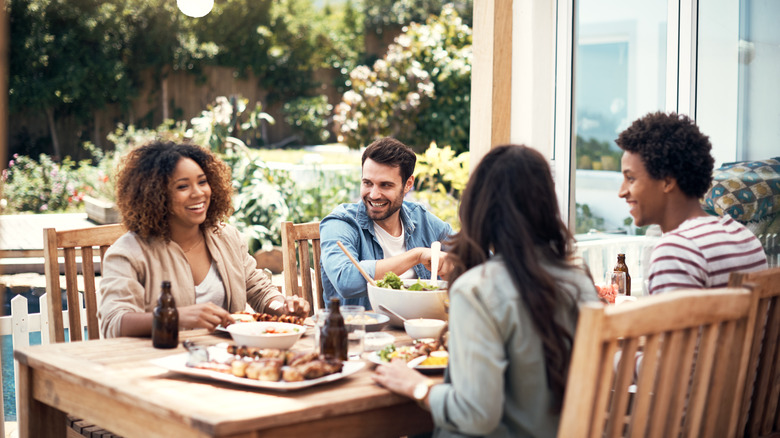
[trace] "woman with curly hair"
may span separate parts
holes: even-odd
[[[444,383],[437,384],[399,361],[377,367],[374,380],[393,391],[416,399],[422,407],[431,410],[436,430],[435,436],[552,437],[556,435],[570,360],[579,302],[598,300],[593,282],[584,267],[575,265],[572,260],[573,238],[560,218],[550,169],[546,160],[539,152],[524,146],[500,146],[490,151],[474,171],[463,194],[459,212],[462,229],[452,240],[448,258],[454,265],[449,277],[450,319],[449,351],[450,359]]]
[[[197,145],[155,141],[130,151],[117,175],[117,204],[128,232],[119,238],[106,252],[100,289],[99,316],[104,337],[131,336],[150,336],[152,324],[152,311],[158,301],[162,281],[171,281],[173,294],[178,308],[180,327],[184,329],[203,328],[212,329],[234,322],[229,314],[245,310],[247,302],[256,312],[308,315],[309,303],[297,297],[284,297],[261,270],[256,269],[256,260],[249,255],[246,242],[237,229],[224,223],[232,212],[231,195],[231,176],[229,167],[209,151]]]

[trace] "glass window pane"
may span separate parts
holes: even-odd
[[[743,160],[755,160],[779,156],[778,138],[780,138],[780,82],[777,77],[780,70],[780,28],[777,24],[777,20],[780,15],[780,2],[772,0],[741,0],[740,5],[739,76],[738,103],[738,150]]]
[[[630,217],[627,206],[616,194],[622,179],[620,168],[621,152],[614,141],[620,131],[637,118],[649,112],[663,109],[665,104],[665,89],[667,10],[666,1],[616,0],[584,0],[576,2],[575,79],[574,105],[575,111],[576,165],[575,201],[578,205],[576,225],[578,234],[592,230],[620,232],[629,228],[624,221]]]

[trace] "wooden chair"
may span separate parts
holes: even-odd
[[[81,256],[81,268],[84,285],[84,299],[86,310],[88,339],[98,339],[100,335],[97,313],[97,303],[96,298],[94,256],[93,247],[98,247],[101,262],[108,247],[125,232],[121,225],[115,224],[81,229],[58,231],[53,228],[44,228],[44,250],[47,302],[49,321],[49,338],[51,342],[65,342],[61,296],[60,271],[57,250],[62,249],[64,253],[64,267],[68,308],[69,330],[70,341],[79,341],[83,339],[81,316],[81,304],[77,279],[78,269],[76,258],[78,249]]]
[[[706,290],[687,290],[645,298],[618,306],[584,305],[580,312],[558,436],[599,437],[645,436],[656,437],[688,437],[735,436],[739,412],[739,398],[744,386],[749,350],[747,339],[755,324],[756,307],[747,289],[741,287]],[[635,358],[641,350],[641,362]]]
[[[86,309],[87,331],[89,340],[101,338],[97,312],[94,257],[93,247],[99,247],[99,252],[101,264],[106,251],[125,231],[122,225],[114,224],[81,229],[58,231],[53,228],[44,228],[44,254],[50,342],[65,342],[58,254],[61,249],[64,254],[64,267],[66,287],[66,298],[68,306],[69,334],[70,341],[83,341],[83,332],[81,318],[81,304],[78,281],[77,249],[81,256],[81,267],[84,289],[84,301]],[[106,437],[116,436],[99,427],[68,415],[67,437],[99,436]]]
[[[285,294],[289,296],[294,295],[302,297],[310,303],[312,312],[325,307],[322,296],[322,282],[320,260],[320,245],[319,222],[312,222],[301,224],[294,224],[285,220],[282,224],[282,245]],[[314,290],[310,273],[313,267],[316,286],[316,291]],[[310,260],[309,241],[312,245],[312,256]]]
[[[740,433],[744,432],[746,437],[780,437],[780,416],[778,410],[780,394],[780,315],[780,267],[749,273],[731,273],[729,286],[737,286],[748,284],[752,285],[754,298],[757,302],[757,316],[755,329],[752,335],[750,357],[746,384],[742,399],[739,428]]]

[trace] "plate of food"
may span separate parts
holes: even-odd
[[[448,352],[439,346],[437,341],[433,340],[422,340],[410,346],[396,346],[392,344],[379,351],[371,352],[367,357],[368,360],[376,364],[384,364],[388,363],[394,359],[399,358],[407,362],[409,366],[423,372],[440,372],[447,368],[448,360]]]
[[[275,322],[280,322],[304,326],[305,318],[293,315],[273,315],[265,313],[237,312],[230,315],[237,323],[241,323],[262,321]],[[228,331],[226,327],[220,325],[214,330],[227,333]]]
[[[304,353],[287,350],[257,349],[221,344],[207,348],[208,356],[206,360],[192,361],[191,353],[184,353],[150,360],[152,364],[176,373],[237,384],[243,386],[281,391],[295,390],[339,380],[357,372],[366,365],[361,361],[330,361],[320,358],[314,353]]]

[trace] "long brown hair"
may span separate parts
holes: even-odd
[[[461,231],[452,238],[448,259],[455,265],[448,279],[451,284],[467,270],[488,261],[491,252],[502,256],[517,290],[526,307],[543,345],[547,383],[553,395],[552,412],[560,413],[570,359],[573,334],[555,320],[556,310],[563,305],[576,312],[576,301],[560,287],[557,281],[541,267],[540,258],[549,264],[565,267],[573,252],[573,238],[560,216],[550,170],[546,160],[539,152],[525,146],[508,145],[494,148],[482,160],[473,173],[463,194],[459,212]]]

